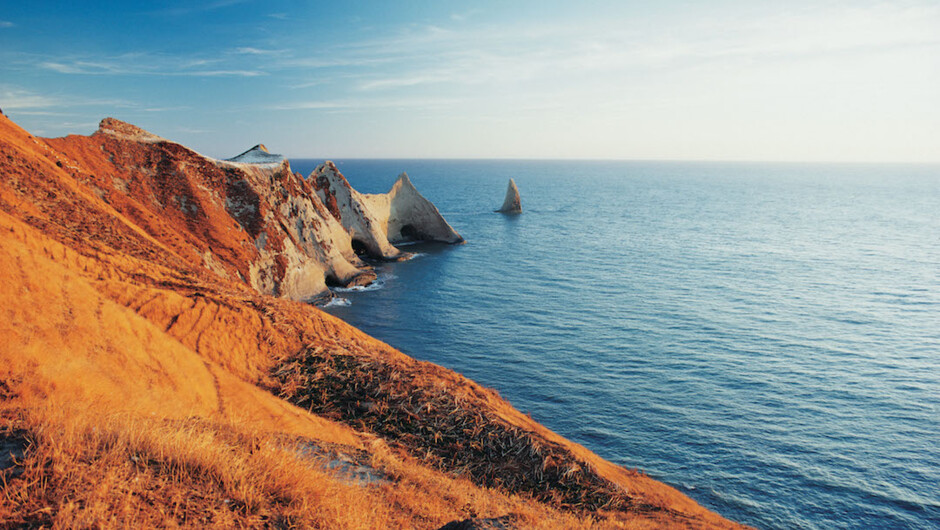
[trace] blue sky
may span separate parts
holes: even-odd
[[[940,1],[851,2],[626,2],[298,2],[229,0],[135,4],[127,2],[60,3],[4,1],[0,14],[0,109],[35,134],[47,136],[92,132],[102,117],[114,116],[213,156],[231,156],[258,142],[289,156],[325,157],[558,158],[940,162]]]

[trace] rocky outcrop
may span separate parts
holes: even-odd
[[[370,201],[362,194],[352,188],[346,179],[332,162],[328,161],[316,168],[308,178],[320,198],[327,207],[333,218],[340,223],[350,236],[354,250],[361,254],[365,254],[373,258],[391,260],[400,258],[403,254],[389,242],[387,235],[387,217],[374,212]]]
[[[260,144],[230,159],[216,160],[114,118],[106,118],[92,137],[74,136],[60,143],[64,155],[75,159],[71,166],[96,168],[82,177],[97,196],[119,211],[135,218],[144,217],[146,226],[159,226],[162,231],[183,229],[184,237],[160,241],[181,258],[211,272],[242,281],[260,293],[314,302],[331,296],[328,285],[363,285],[375,280],[375,274],[359,255],[391,260],[407,257],[391,243],[424,239],[452,243],[463,241],[428,200],[420,195],[404,174],[388,194],[366,195],[356,192],[331,162],[321,165],[308,180],[293,172],[288,161]]]
[[[252,148],[232,158],[225,161],[234,162],[256,164],[278,164],[286,160],[282,155],[270,153],[264,144],[258,144]]]
[[[332,216],[307,181],[291,171],[288,161],[277,155],[271,155],[260,145],[230,160],[214,162],[230,176],[226,188],[226,209],[241,225],[251,238],[257,257],[252,261],[247,278],[250,285],[265,294],[274,294],[297,300],[318,300],[329,296],[328,284],[347,286],[368,284],[375,279],[375,274],[355,254],[350,236]],[[240,162],[231,160],[252,160],[256,162]]]
[[[511,214],[518,214],[522,213],[521,201],[518,189],[513,179],[510,179],[504,201],[502,207],[496,212]]]
[[[392,244],[414,241],[433,241],[454,244],[464,243],[463,239],[444,219],[436,207],[418,192],[406,174],[402,173],[387,194],[362,194],[354,190],[332,162],[326,162],[315,169],[308,180],[312,182],[321,200],[351,236],[353,248],[358,252],[379,259],[399,259],[405,255]]]
[[[305,301],[317,301],[331,297],[328,285],[362,285],[375,280],[375,273],[355,255],[350,235],[335,219],[306,180],[292,171],[287,160],[259,145],[231,159],[216,160],[121,121],[107,117],[92,137],[75,136],[51,140],[82,183],[103,201],[153,235],[169,255],[219,275],[243,282],[260,293]],[[159,235],[177,233],[172,238]]]
[[[393,243],[415,241],[434,241],[452,244],[461,244],[466,242],[446,221],[435,206],[417,191],[406,173],[401,173],[389,193],[382,195],[371,195],[366,197],[372,202],[373,209],[383,216],[387,215],[388,222],[386,228],[389,240]]]
[[[164,138],[160,137],[131,124],[110,117],[106,117],[101,121],[95,135],[107,135],[124,140],[143,143],[151,143],[166,142]]]

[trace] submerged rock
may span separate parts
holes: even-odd
[[[506,194],[502,207],[496,211],[500,213],[517,214],[522,213],[520,194],[514,180],[510,178]]]

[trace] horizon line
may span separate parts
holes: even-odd
[[[677,158],[673,159],[663,158],[579,158],[575,157],[565,158],[504,157],[381,157],[359,156],[336,157],[298,156],[281,155],[288,160],[312,160],[335,161],[353,160],[361,161],[434,161],[499,162],[645,162],[668,163],[740,163],[763,164],[809,164],[832,165],[903,165],[940,166],[940,159],[933,161],[910,161],[882,160],[870,161],[848,160],[804,160],[740,159],[685,159]]]

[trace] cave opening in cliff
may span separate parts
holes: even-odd
[[[354,238],[351,241],[351,245],[353,250],[357,256],[364,256],[368,255],[368,251],[367,247],[364,242],[358,239]]]
[[[416,241],[426,239],[412,224],[407,224],[402,226],[400,230],[400,234],[403,239]]]

